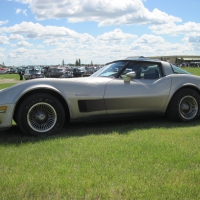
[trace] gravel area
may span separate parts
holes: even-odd
[[[21,80],[9,79],[0,79],[0,83],[19,83],[20,81]]]

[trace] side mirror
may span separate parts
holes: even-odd
[[[130,71],[132,72],[128,72],[123,79],[124,79],[125,82],[130,82],[131,80],[132,79],[136,77],[136,75],[135,71]]]

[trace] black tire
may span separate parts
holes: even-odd
[[[198,93],[195,90],[187,88],[186,89],[182,89],[175,94],[170,103],[167,110],[167,116],[170,121],[183,122],[188,122],[196,120],[199,117],[200,113],[200,97]]]
[[[46,136],[55,134],[59,132],[62,128],[65,122],[65,114],[64,109],[62,105],[56,98],[49,94],[41,93],[35,93],[37,94],[33,94],[25,99],[23,101],[20,105],[18,112],[16,116],[17,125],[18,125],[23,134],[29,135],[40,136]]]

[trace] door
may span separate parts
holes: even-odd
[[[107,111],[108,114],[128,113],[149,112],[163,112],[163,108],[164,109],[169,96],[171,84],[171,78],[162,76],[162,68],[159,64],[145,63],[132,63],[132,65],[129,65],[122,73],[120,77],[112,80],[106,85],[105,94],[104,98]],[[135,71],[136,77],[129,82],[125,82],[122,77],[128,72]]]

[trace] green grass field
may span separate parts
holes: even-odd
[[[192,74],[200,76],[200,68],[193,68],[190,67],[186,68],[181,68],[189,72],[189,73],[193,73]]]
[[[0,90],[11,86],[17,84],[15,83],[10,83],[10,80],[19,81],[19,75],[17,74],[0,74],[0,81],[3,80],[5,80],[5,82],[0,82]],[[7,83],[6,81],[7,79]]]
[[[8,130],[0,132],[0,199],[5,200],[15,199],[16,200],[34,200],[89,199],[117,199],[121,200],[144,199],[156,199],[193,200],[200,199],[200,152],[199,148],[200,140],[200,125],[199,120],[191,123],[173,123],[164,118],[135,119],[105,122],[83,123],[78,123],[66,125],[60,134],[50,137],[43,137],[39,138],[23,136],[16,125]]]
[[[14,85],[17,83],[1,83],[0,86],[0,90]]]
[[[0,80],[3,79],[10,79],[19,80],[19,75],[17,74],[0,74]]]
[[[0,136],[0,158],[1,162],[0,167],[0,199],[111,199],[200,199],[200,193],[199,189],[200,179],[200,154],[199,147],[200,141],[199,132],[200,128],[199,121],[188,124],[168,122],[165,118],[152,118],[150,119],[134,120],[116,122],[82,123],[71,124],[65,127],[62,132],[56,136],[43,138],[26,137],[22,135],[16,125],[9,130],[2,132]]]

